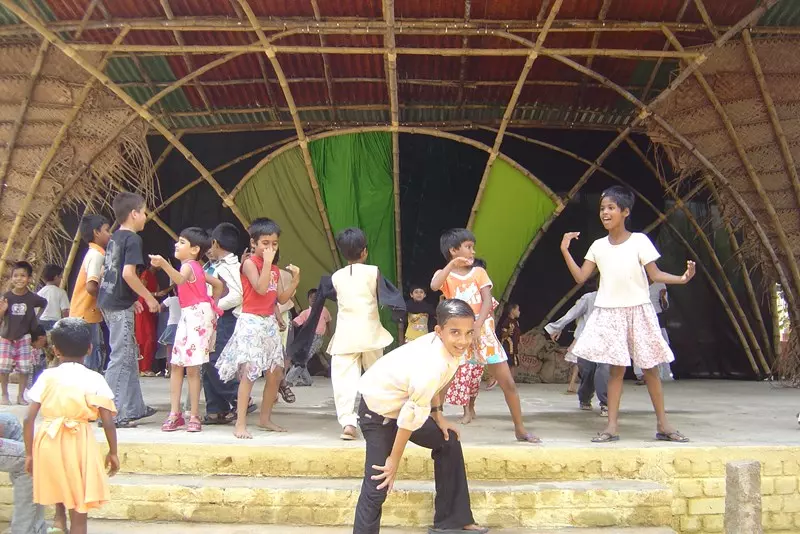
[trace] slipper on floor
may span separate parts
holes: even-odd
[[[619,435],[613,435],[607,432],[602,432],[590,440],[594,443],[606,443],[610,442],[619,441],[620,437]]]
[[[466,534],[464,533],[473,534],[486,534],[489,532],[489,528],[485,527],[480,527],[482,528],[472,530],[466,529],[442,529],[431,527],[429,527],[428,532],[430,534]]]
[[[520,442],[526,442],[530,443],[539,444],[541,443],[541,439],[538,437],[530,433],[527,433],[523,436],[516,436],[516,440]]]
[[[657,432],[656,435],[656,440],[663,441],[681,443],[685,443],[690,441],[689,439],[678,431],[674,431],[669,433]]]

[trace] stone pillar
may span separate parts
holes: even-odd
[[[726,463],[726,493],[724,527],[725,534],[763,534],[762,519],[761,476],[761,464],[757,461],[742,460]]]

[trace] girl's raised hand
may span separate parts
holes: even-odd
[[[565,233],[562,239],[561,246],[560,244],[562,250],[568,250],[572,240],[578,239],[580,235],[580,232],[569,232]]]
[[[687,261],[687,268],[686,272],[682,275],[681,279],[684,284],[689,282],[696,274],[696,266],[695,262],[690,260],[691,261]]]
[[[158,255],[149,255],[150,261],[152,266],[159,268],[163,268],[167,263],[167,262],[162,256]]]
[[[289,264],[286,268],[286,270],[290,272],[292,274],[292,278],[295,279],[299,278],[300,274],[300,268],[292,264]]]

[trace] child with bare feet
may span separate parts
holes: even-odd
[[[271,420],[272,411],[283,375],[284,353],[278,323],[275,317],[276,303],[286,303],[295,292],[300,279],[300,269],[290,264],[286,269],[292,274],[292,279],[287,288],[281,281],[279,267],[274,264],[278,252],[281,229],[277,223],[267,218],[260,218],[253,221],[248,230],[251,240],[252,254],[242,262],[242,310],[230,340],[221,353],[216,364],[221,380],[227,382],[238,376],[240,381],[238,390],[237,417],[234,434],[238,439],[251,439],[252,435],[248,432],[246,420],[250,396],[254,384],[265,372],[267,376],[261,405],[259,427],[266,431],[286,432]]]
[[[0,405],[11,405],[8,389],[9,376],[14,369],[19,373],[19,382],[17,404],[28,405],[24,398],[24,391],[28,383],[28,376],[33,372],[34,356],[30,333],[47,305],[46,299],[30,291],[28,287],[33,270],[29,263],[23,261],[14,264],[11,277],[11,289],[0,300],[0,382],[0,388],[2,388],[2,398]]]
[[[571,351],[579,358],[592,362],[611,365],[608,386],[608,425],[592,441],[600,444],[619,440],[618,419],[625,369],[633,363],[643,369],[646,383],[657,418],[656,439],[681,443],[690,441],[668,423],[664,403],[664,398],[659,372],[659,364],[674,361],[673,353],[662,336],[656,313],[650,299],[648,279],[667,284],[687,284],[695,274],[695,263],[688,260],[686,272],[680,276],[664,273],[655,262],[661,257],[646,234],[630,232],[625,226],[634,204],[634,194],[622,186],[613,186],[602,193],[599,212],[602,225],[608,232],[608,236],[594,241],[587,251],[583,265],[579,267],[569,251],[571,241],[579,237],[580,232],[571,232],[564,235],[561,245],[561,251],[570,272],[577,283],[582,284],[598,269],[601,275],[598,292],[594,304],[595,308]]]
[[[446,298],[463,300],[473,308],[475,316],[475,339],[467,355],[467,361],[474,365],[486,365],[502,390],[513,421],[516,440],[539,444],[540,439],[526,431],[522,418],[519,395],[507,361],[507,357],[496,335],[494,319],[491,313],[495,302],[491,295],[492,283],[485,269],[472,265],[475,258],[475,236],[467,229],[460,228],[445,231],[440,238],[440,249],[448,263],[445,268],[436,272],[431,282],[431,290],[442,291]]]

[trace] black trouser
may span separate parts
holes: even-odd
[[[435,504],[434,527],[444,529],[459,529],[474,523],[471,507],[461,444],[453,431],[449,435],[449,440],[445,441],[442,431],[432,419],[428,418],[421,428],[411,434],[410,441],[422,447],[430,449],[434,465],[435,487],[436,491]],[[359,424],[366,442],[365,473],[355,514],[353,534],[376,534],[380,532],[382,505],[386,498],[386,489],[376,490],[381,481],[372,480],[371,476],[381,473],[371,467],[375,465],[383,466],[391,452],[398,428],[395,420],[386,418],[369,410],[362,398],[359,410]]]
[[[610,365],[597,363],[586,360],[582,358],[578,358],[578,364],[580,380],[580,385],[578,389],[578,396],[581,404],[590,404],[595,391],[601,406],[607,406],[608,402],[608,385],[610,374]]]
[[[218,414],[230,412],[235,409],[239,383],[238,378],[225,383],[220,379],[218,371],[215,365],[218,358],[232,336],[236,325],[236,318],[230,309],[218,318],[217,327],[215,351],[209,355],[209,362],[205,364],[202,380],[206,404],[206,413],[211,414]]]

